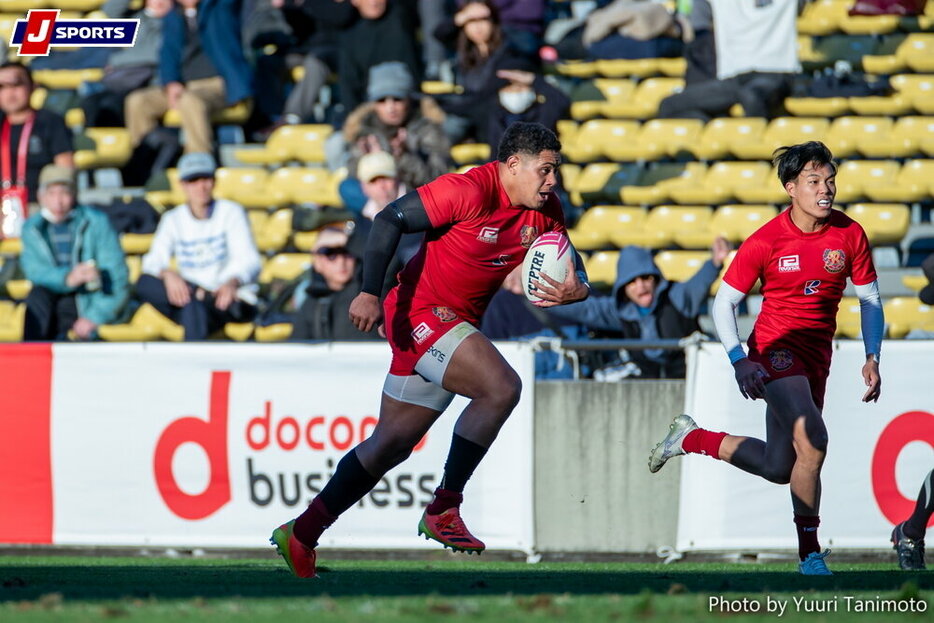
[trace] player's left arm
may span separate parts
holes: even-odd
[[[573,303],[585,300],[589,295],[591,290],[582,259],[575,249],[571,248],[572,253],[568,255],[567,260],[569,267],[565,280],[560,282],[550,277],[542,271],[540,274],[541,280],[535,280],[536,294],[541,300],[534,303],[536,306],[544,308]]]
[[[877,279],[865,285],[854,285],[856,293],[860,303],[861,325],[862,335],[866,356],[866,360],[861,372],[865,383],[868,388],[862,399],[865,402],[877,402],[881,392],[881,379],[879,371],[879,365],[882,337],[884,330],[884,314]]]

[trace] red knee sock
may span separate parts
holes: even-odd
[[[301,543],[310,548],[316,547],[318,540],[325,529],[338,518],[330,513],[318,495],[296,520],[293,529],[293,534]]]
[[[721,432],[713,432],[699,428],[687,434],[682,442],[682,448],[687,453],[692,453],[703,454],[719,460],[719,449],[723,439],[729,433]]]
[[[809,553],[820,552],[820,546],[818,540],[817,532],[820,521],[819,516],[805,516],[794,514],[794,521],[796,528],[799,546],[799,558],[803,561]]]
[[[438,515],[451,508],[457,507],[463,502],[463,494],[459,492],[449,490],[438,487],[434,493],[434,498],[427,508],[428,514],[434,515]]]

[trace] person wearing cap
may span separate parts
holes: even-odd
[[[39,175],[38,199],[41,210],[26,221],[23,228],[21,262],[26,278],[33,283],[26,301],[24,340],[62,340],[71,332],[80,340],[95,339],[98,325],[112,323],[120,319],[129,297],[128,272],[119,239],[105,214],[89,207],[76,204],[75,175],[73,169],[52,164],[44,166]]]
[[[359,160],[364,154],[381,151],[387,152],[395,159],[398,177],[408,188],[416,188],[449,171],[450,144],[442,126],[445,114],[433,99],[425,96],[417,97],[413,76],[402,62],[386,62],[370,68],[366,102],[348,115],[342,133],[332,140],[343,141],[341,149],[347,151],[337,160],[349,159],[346,163],[350,171],[356,171]],[[341,192],[349,209],[359,211],[364,203],[357,179],[348,178],[342,185]],[[359,199],[347,201],[348,195]],[[355,184],[354,188],[345,188],[349,184]]]
[[[256,311],[256,282],[260,269],[260,259],[244,209],[233,201],[213,198],[216,164],[214,159],[209,153],[189,153],[180,158],[177,170],[187,202],[163,214],[149,250],[143,259],[141,276],[137,284],[138,297],[184,327],[186,340],[203,340],[228,322],[244,322],[252,320]],[[171,262],[174,257],[177,267],[172,269]]]
[[[312,249],[312,263],[308,279],[299,285],[299,294],[304,296],[294,320],[291,338],[295,340],[319,340],[352,341],[375,339],[374,335],[362,333],[356,329],[350,318],[349,311],[350,304],[359,291],[362,283],[361,263],[348,247],[349,237],[343,227],[331,226],[320,231]]]

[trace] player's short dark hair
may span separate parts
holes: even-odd
[[[34,82],[30,68],[28,66],[16,61],[7,61],[0,64],[0,70],[10,68],[15,68],[20,70],[26,78],[29,84],[33,86]]]
[[[820,166],[829,164],[836,173],[836,166],[833,161],[833,155],[827,146],[819,141],[811,141],[799,144],[780,147],[773,152],[773,164],[778,170],[778,176],[783,186],[788,182],[796,179],[801,172],[809,163],[814,162]]]
[[[532,122],[515,122],[506,129],[498,148],[498,160],[503,163],[511,156],[515,154],[523,154],[536,156],[546,150],[557,152],[561,152],[561,143],[553,132],[541,124]]]

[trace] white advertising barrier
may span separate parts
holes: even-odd
[[[264,547],[273,528],[300,513],[326,482],[340,458],[369,434],[376,422],[382,385],[389,363],[389,349],[384,343],[324,345],[257,345],[106,344],[54,346],[51,415],[53,542],[59,544]],[[532,352],[520,343],[505,343],[498,346],[529,388],[468,486],[463,512],[472,530],[492,548],[532,551]],[[418,520],[441,477],[455,420],[467,401],[458,397],[404,464],[391,471],[360,504],[346,512],[321,540],[324,547],[359,548],[402,548],[439,547],[416,536]]]
[[[911,514],[924,476],[934,467],[934,409],[932,341],[884,341],[881,367],[882,394],[878,404],[860,401],[866,389],[860,372],[865,359],[862,341],[836,342],[825,400],[824,417],[829,433],[828,453],[822,472],[821,545],[854,548],[885,548],[893,525]],[[679,550],[728,550],[797,549],[789,487],[773,484],[710,457],[691,455],[681,458],[681,489],[677,544]],[[731,364],[719,343],[703,343],[689,350],[685,409],[704,429],[765,438],[765,402],[745,400],[738,391]]]

